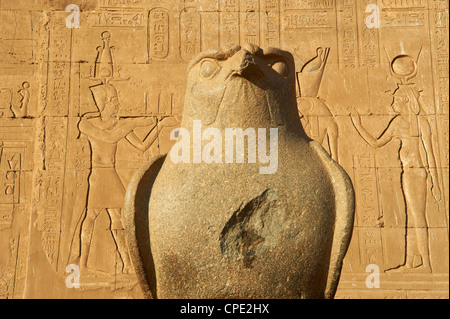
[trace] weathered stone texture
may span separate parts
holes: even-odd
[[[188,62],[200,51],[252,43],[263,48],[275,47],[294,53],[297,79],[297,104],[306,133],[321,144],[349,175],[355,188],[356,210],[352,241],[345,259],[336,298],[448,298],[449,274],[449,191],[448,0],[225,0],[81,0],[77,1],[1,0],[0,13],[0,298],[139,298],[143,296],[128,257],[123,228],[123,201],[130,178],[142,164],[157,155],[167,153],[174,142],[169,133],[180,125],[184,102]],[[223,253],[231,258],[242,255],[248,266],[253,264],[252,254],[265,244],[248,232],[245,236],[255,243],[252,247],[236,241],[237,229],[230,223],[221,238]],[[79,287],[75,286],[77,269],[81,269]],[[64,11],[70,3],[78,6],[78,10]],[[246,223],[253,224],[252,216],[247,216]]]

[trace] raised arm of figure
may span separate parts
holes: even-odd
[[[155,120],[150,118],[143,118],[136,121],[130,120],[128,119],[124,120],[120,120],[116,126],[111,129],[107,130],[103,128],[99,127],[95,125],[91,118],[82,118],[78,125],[79,131],[89,137],[97,139],[107,143],[116,143],[120,140],[125,137],[136,127],[141,126],[154,125]]]
[[[393,123],[397,117],[394,117],[388,124],[386,128],[383,132],[378,138],[374,136],[365,129],[361,122],[360,115],[352,112],[351,117],[352,122],[355,128],[358,132],[361,137],[370,145],[375,148],[378,148],[383,146],[390,142],[394,136],[395,129]]]
[[[158,131],[156,128],[156,122],[155,120],[154,126],[144,139],[142,141],[134,132],[130,132],[126,137],[127,140],[135,147],[139,149],[144,152],[145,151],[152,145],[158,136]],[[165,118],[161,120],[160,121],[158,125],[160,128],[168,126],[174,126],[178,123],[178,119],[174,118]]]
[[[107,143],[117,143],[121,139],[126,136],[129,132],[126,127],[122,126],[116,128],[110,131],[106,130],[95,125],[92,121],[92,119],[82,118],[79,123],[78,127],[81,133],[89,137],[97,139]]]
[[[151,146],[158,136],[158,131],[156,128],[156,124],[142,141],[132,130],[126,137],[126,138],[131,145],[132,145],[143,152],[145,152]]]

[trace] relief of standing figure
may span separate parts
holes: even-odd
[[[119,118],[117,114],[119,109],[119,104],[116,89],[110,83],[91,87],[99,112],[85,114],[81,119],[78,127],[81,134],[87,137],[91,150],[91,170],[89,176],[89,185],[86,214],[81,225],[81,241],[80,268],[86,268],[96,219],[102,211],[106,210],[111,220],[111,231],[123,264],[123,272],[128,273],[131,265],[127,251],[123,230],[123,206],[125,195],[125,188],[119,177],[115,167],[116,161],[117,143],[124,138],[132,145],[143,152],[151,146],[158,136],[156,118]],[[137,127],[147,127],[151,129],[143,141],[132,131]],[[176,125],[176,118],[164,118],[159,123],[159,127]]]
[[[26,82],[26,81],[22,83],[22,88],[17,91],[17,92],[21,97],[19,106],[11,105],[10,108],[15,118],[20,118],[27,117],[28,115],[28,107],[30,99],[30,86],[29,82]]]
[[[429,250],[428,225],[426,217],[426,201],[429,187],[433,196],[437,201],[441,201],[441,191],[439,185],[435,155],[432,144],[432,132],[428,118],[423,109],[420,97],[420,92],[413,83],[408,82],[412,74],[416,74],[416,63],[410,56],[403,55],[395,58],[391,65],[392,71],[398,76],[403,75],[403,79],[393,94],[392,108],[396,114],[379,137],[374,137],[361,123],[360,115],[353,109],[351,113],[352,123],[362,138],[370,145],[375,148],[379,148],[396,139],[401,143],[398,155],[401,163],[401,186],[406,209],[407,224],[406,231],[406,255],[404,263],[386,271],[407,272],[431,272],[431,266]]]
[[[167,126],[175,126],[178,122],[177,118],[169,117],[158,120],[154,117],[138,117],[120,118],[118,114],[120,107],[117,89],[109,82],[122,79],[114,76],[119,73],[114,68],[110,44],[111,34],[106,31],[102,33],[103,46],[97,48],[98,53],[95,65],[94,79],[102,83],[90,87],[91,92],[98,111],[85,113],[78,124],[78,128],[81,135],[87,138],[91,150],[90,159],[91,165],[88,180],[88,190],[85,211],[80,228],[80,250],[78,260],[81,269],[88,269],[88,262],[96,218],[105,210],[110,219],[110,230],[122,263],[122,273],[129,273],[131,269],[131,264],[125,240],[123,228],[123,208],[125,196],[125,188],[117,172],[116,163],[116,157],[118,142],[125,139],[133,146],[143,152],[149,149],[158,137],[158,129]],[[142,139],[133,131],[138,127],[146,127],[150,130]]]

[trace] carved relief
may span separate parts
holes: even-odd
[[[148,34],[149,32],[149,54],[150,58],[158,59],[162,59],[168,56],[169,50],[169,16],[166,9],[160,8],[154,8],[149,13]]]
[[[263,10],[260,12],[261,16],[261,29],[262,33],[261,40],[266,47],[278,47],[280,42],[280,5],[279,0],[267,0],[262,2]]]
[[[97,19],[96,26],[103,27],[110,27],[133,28],[141,28],[145,26],[145,22],[144,15],[141,11],[127,10],[125,11],[105,11],[97,13]]]
[[[220,47],[230,47],[235,44],[239,44],[240,41],[239,36],[240,32],[240,28],[239,15],[240,17],[239,8],[239,0],[220,0],[220,33],[219,37],[220,41]]]
[[[12,117],[8,114],[10,114],[10,109],[12,102],[12,90],[9,88],[1,88],[0,91],[0,118]]]
[[[324,101],[318,97],[318,93],[329,54],[330,48],[324,48],[320,47],[316,49],[316,56],[308,61],[302,66],[301,71],[297,73],[297,81],[299,89],[299,96],[297,100],[300,116],[305,130],[311,138],[318,141],[328,152],[334,160],[338,161],[338,126],[332,113]]]
[[[22,83],[22,88],[17,92],[21,97],[19,104],[18,106],[11,105],[11,110],[16,118],[25,117],[27,117],[28,113],[28,107],[30,100],[30,85],[27,81]]]
[[[0,249],[2,253],[0,259],[0,298],[17,298],[21,296],[24,284],[27,244],[29,213],[27,213],[30,202],[29,194],[31,186],[29,182],[32,153],[33,124],[31,119],[9,119],[1,119],[0,126]]]
[[[298,90],[297,103],[302,123],[309,137],[318,141],[351,177],[356,191],[356,214],[354,234],[344,265],[337,297],[391,298],[448,297],[449,147],[449,80],[448,1],[442,0],[301,0],[98,0],[83,4],[80,13],[80,29],[65,26],[68,13],[56,2],[30,4],[26,9],[13,1],[5,2],[0,9],[0,225],[0,289],[0,298],[40,297],[75,297],[92,298],[141,297],[133,271],[128,273],[128,255],[121,242],[123,191],[137,167],[154,156],[168,152],[173,144],[169,133],[180,124],[184,104],[187,64],[198,51],[255,43],[262,48],[277,47],[291,52],[295,59]],[[380,270],[381,289],[366,288],[366,266],[376,264]],[[81,288],[66,288],[67,265],[81,266]],[[368,5],[378,5],[380,15],[380,28],[367,28]],[[349,106],[353,106],[353,121],[349,115]],[[110,199],[104,192],[117,194]]]
[[[44,251],[52,267],[56,268],[60,236],[60,224],[62,208],[62,203],[64,182],[65,156],[65,145],[64,141],[67,134],[67,118],[51,117],[46,120],[46,134],[45,138],[46,152],[45,156],[46,174],[42,187],[42,197],[47,199],[41,203],[43,211],[40,222],[42,229],[42,242]]]
[[[240,21],[242,21],[241,38],[240,43],[244,44],[249,43],[259,45],[260,37],[260,18],[259,1],[255,0],[246,0],[240,2],[240,8],[241,14]]]
[[[105,212],[110,220],[110,231],[119,254],[121,266],[119,270],[123,273],[130,273],[130,262],[123,231],[123,204],[125,196],[125,188],[116,168],[117,162],[116,158],[118,142],[124,139],[133,146],[143,152],[150,148],[157,138],[158,134],[157,124],[162,128],[168,123],[177,124],[170,118],[165,118],[158,121],[153,117],[131,118],[121,118],[118,114],[121,107],[117,90],[112,82],[120,79],[114,76],[115,65],[111,53],[111,49],[109,45],[111,34],[106,31],[102,33],[103,46],[98,49],[99,53],[95,63],[94,79],[102,82],[89,87],[98,111],[85,113],[81,116],[78,126],[80,133],[80,138],[86,138],[90,149],[90,171],[88,177],[88,189],[84,213],[79,230],[79,234],[75,234],[75,238],[79,238],[80,243],[79,252],[76,262],[80,265],[81,275],[89,273],[94,264],[87,261],[92,257],[90,253],[96,221],[100,214]],[[145,127],[144,138],[140,138],[134,130],[140,127]]]
[[[356,68],[358,64],[358,57],[357,30],[356,19],[355,0],[350,0],[348,1],[339,1],[339,6],[338,6],[340,14],[337,16],[340,29],[338,32],[340,40],[340,47],[339,45],[340,57],[341,57],[339,63],[340,67],[352,69]]]
[[[367,7],[371,5],[377,5],[377,1],[371,0],[356,1],[361,8],[357,11],[362,14],[358,19],[360,22],[359,30],[360,40],[360,53],[361,61],[360,59],[361,66],[372,69],[379,66],[380,58],[379,35],[379,28],[371,28],[367,27],[365,19],[365,12]]]
[[[200,13],[195,10],[189,8],[183,10],[180,15],[180,54],[182,58],[188,60],[201,51],[201,18]]]
[[[412,81],[416,76],[418,67],[416,60],[408,55],[400,55],[391,60],[390,67],[392,76],[398,80],[397,88],[393,93],[392,109],[396,114],[387,125],[380,137],[375,137],[363,127],[359,115],[352,115],[352,121],[362,138],[370,145],[376,148],[382,147],[393,140],[399,140],[401,146],[398,151],[401,167],[401,185],[406,208],[407,225],[406,230],[406,254],[405,261],[400,265],[387,271],[403,271],[428,272],[432,271],[430,262],[428,226],[426,216],[426,197],[429,190],[436,201],[441,201],[440,183],[438,178],[435,152],[433,146],[432,133],[428,117],[423,108],[419,90]]]
[[[30,92],[30,83],[26,81],[20,85],[20,89],[16,92],[11,88],[4,88],[0,89],[0,118],[23,118],[29,116]]]

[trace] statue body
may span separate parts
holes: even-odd
[[[146,297],[164,298],[332,298],[336,290],[343,259],[349,243],[353,225],[354,203],[353,190],[348,176],[317,142],[310,140],[303,131],[297,109],[295,92],[294,63],[290,53],[276,49],[263,50],[251,44],[243,48],[237,46],[225,51],[205,51],[194,58],[189,66],[185,105],[179,140],[196,135],[194,121],[201,121],[203,132],[203,161],[195,161],[196,146],[191,143],[189,148],[190,160],[185,162],[173,161],[177,154],[162,155],[141,169],[134,177],[127,191],[125,207],[127,237],[132,259]],[[274,151],[273,132],[276,127],[277,166],[274,171],[261,173],[262,157],[252,157],[252,138],[247,136],[243,150],[245,161],[239,162],[237,146],[232,161],[226,154],[229,143],[213,149],[206,148],[207,140],[226,135],[229,128],[240,129],[246,133],[266,134],[265,143],[259,143],[261,136],[257,136],[258,148],[266,146],[266,153]],[[219,152],[221,156],[210,157],[211,153]]]

